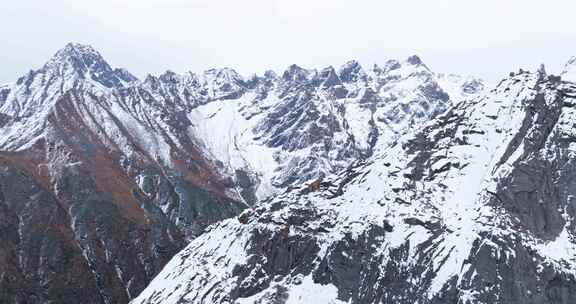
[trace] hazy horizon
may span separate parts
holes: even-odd
[[[4,40],[1,60],[0,83],[13,82],[28,71],[39,67],[68,42],[90,44],[102,54],[112,66],[125,68],[139,77],[171,70],[180,73],[191,71],[197,72],[216,67],[230,67],[245,75],[260,74],[269,69],[280,72],[292,63],[308,68],[337,67],[349,60],[359,60],[363,65],[380,64],[389,59],[402,59],[416,53],[435,72],[477,76],[493,82],[520,68],[533,69],[543,62],[551,73],[559,73],[565,62],[576,53],[576,37],[570,16],[576,4],[560,0],[544,2],[511,0],[506,2],[491,0],[476,3],[448,0],[426,1],[416,0],[393,3],[389,1],[301,0],[259,0],[243,1],[217,0],[104,0],[90,5],[69,0],[58,0],[40,4],[32,0],[24,0],[4,4],[5,17],[0,20],[0,31]]]

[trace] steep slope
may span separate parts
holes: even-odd
[[[84,303],[125,303],[138,294],[170,258],[209,224],[237,214],[246,206],[233,191],[232,186],[201,153],[185,130],[191,123],[177,105],[134,102],[127,94],[134,90],[135,79],[125,71],[112,69],[97,52],[87,46],[70,44],[60,51],[41,69],[31,72],[3,91],[0,111],[3,115],[0,143],[0,210],[4,228],[0,230],[0,239],[5,246],[0,247],[0,256],[5,263],[0,263],[0,299],[7,303],[76,303],[80,297]]]
[[[504,80],[486,96],[461,102],[414,134],[405,136],[387,150],[380,151],[373,157],[319,183],[297,189],[258,204],[235,219],[229,219],[211,226],[208,232],[193,241],[172,260],[133,303],[506,303],[574,303],[576,299],[576,246],[574,164],[574,138],[573,121],[576,114],[576,83],[562,82],[556,77],[523,72]]]

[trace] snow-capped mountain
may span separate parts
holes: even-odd
[[[168,261],[190,241],[202,234],[209,225],[237,215],[260,200],[306,184],[325,185],[333,175],[385,153],[407,132],[440,115],[458,101],[483,93],[484,85],[479,79],[433,73],[417,56],[366,69],[353,60],[336,69],[309,70],[293,65],[279,75],[270,71],[261,76],[245,78],[229,68],[180,75],[172,72],[139,80],[127,71],[111,67],[99,53],[90,46],[70,44],[56,53],[41,69],[31,71],[12,84],[0,87],[0,226],[0,303],[76,303],[79,297],[87,303],[126,303],[139,294]]]
[[[170,261],[162,271],[133,303],[461,303],[576,303],[576,264],[575,151],[576,83],[561,81],[559,77],[545,75],[542,68],[538,73],[521,72],[505,79],[493,90],[480,97],[464,100],[420,128],[401,137],[387,149],[375,150],[373,156],[337,174],[258,203],[237,217],[214,224]]]

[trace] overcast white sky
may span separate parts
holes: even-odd
[[[231,67],[244,74],[261,73],[269,68],[279,72],[293,62],[305,67],[337,66],[353,58],[365,64],[380,63],[390,58],[403,58],[416,53],[435,71],[477,75],[493,81],[520,67],[534,68],[543,61],[550,72],[558,72],[569,57],[576,55],[576,1],[572,0],[362,0],[67,0],[5,0],[0,6],[0,82],[11,82],[30,69],[39,67],[56,51],[70,41],[90,44],[100,51],[112,66],[124,67],[141,77],[149,73],[157,74],[169,69],[178,72],[199,71],[213,67]]]

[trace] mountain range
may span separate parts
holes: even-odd
[[[576,59],[569,60],[560,76],[547,75],[543,67],[536,72],[516,71],[493,88],[477,78],[435,73],[417,55],[366,68],[355,61],[318,70],[291,65],[283,72],[244,77],[228,67],[197,73],[150,75],[141,80],[124,69],[114,68],[91,46],[70,43],[54,55],[45,65],[0,88],[0,244],[0,303],[110,303],[576,303],[576,244],[574,162],[576,138],[573,134],[576,99]]]

